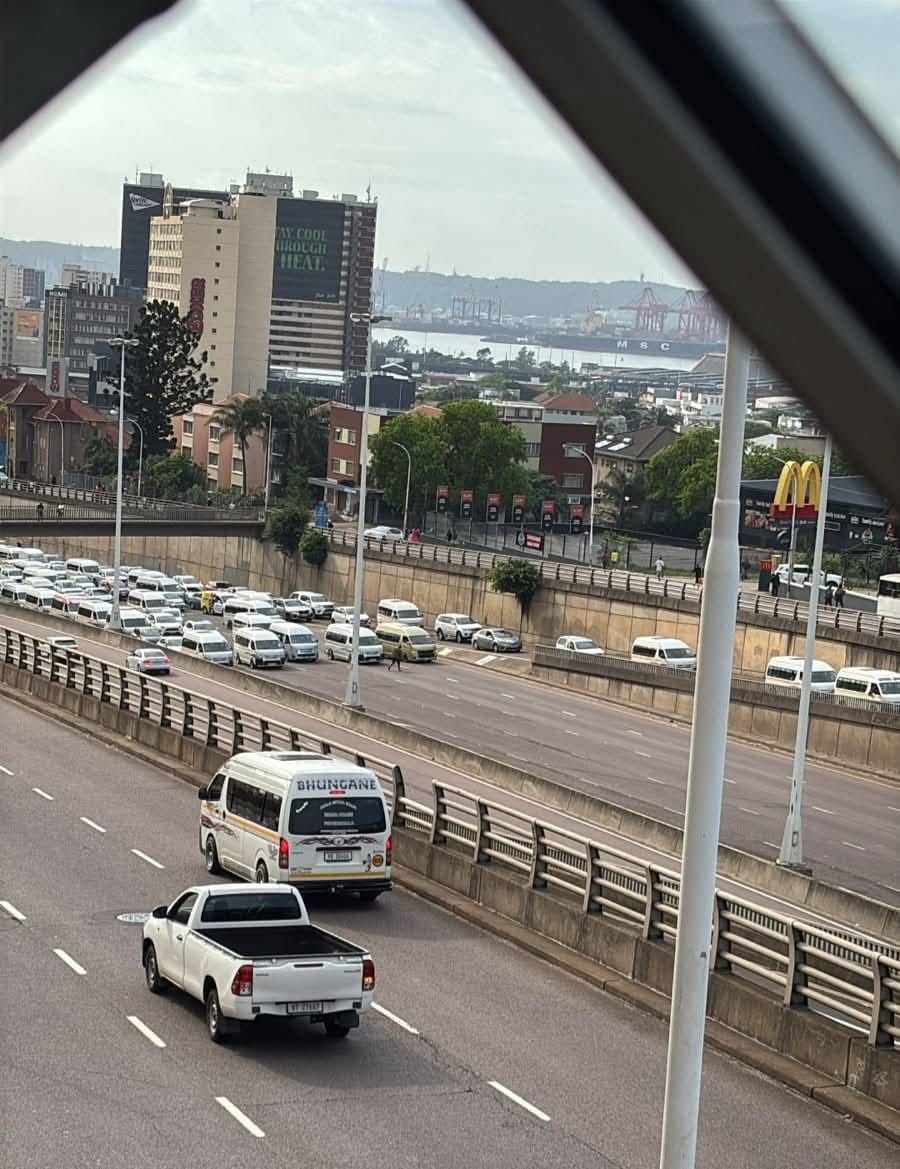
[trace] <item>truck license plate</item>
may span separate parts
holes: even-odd
[[[287,1012],[290,1014],[313,1014],[322,1012],[323,1001],[294,1002],[287,1004]]]
[[[340,851],[325,851],[324,858],[326,863],[349,863],[352,859],[352,852],[348,850]]]

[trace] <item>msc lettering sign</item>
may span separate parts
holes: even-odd
[[[342,262],[345,208],[338,202],[284,198],[278,198],[273,259],[273,299],[326,301],[335,303],[339,300]]]
[[[191,280],[190,297],[190,305],[187,317],[187,325],[192,334],[197,337],[201,336],[204,326],[204,318],[203,313],[205,301],[205,278],[195,278]]]
[[[800,519],[811,518],[817,516],[821,494],[821,478],[818,464],[808,459],[802,465],[794,461],[788,461],[783,466],[770,509],[770,516],[776,519],[795,518]]]

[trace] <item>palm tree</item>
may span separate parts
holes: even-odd
[[[265,414],[259,398],[234,397],[229,401],[222,403],[213,416],[213,420],[218,423],[222,431],[232,434],[240,447],[244,471],[242,494],[246,494],[247,443],[252,435],[265,429]]]
[[[284,457],[285,465],[304,467],[309,475],[323,475],[326,471],[328,436],[328,425],[326,417],[321,413],[322,403],[301,393],[275,394],[269,393],[262,398],[262,410],[271,415],[279,451]]]

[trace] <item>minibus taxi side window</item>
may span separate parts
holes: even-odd
[[[207,786],[206,797],[208,801],[217,801],[220,799],[225,779],[225,772],[218,772]]]

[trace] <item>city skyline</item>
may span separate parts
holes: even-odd
[[[378,0],[363,11],[347,0],[192,0],[131,37],[18,132],[0,153],[0,235],[18,239],[82,241],[85,246],[118,244],[120,186],[138,171],[159,170],[177,185],[223,188],[250,170],[291,171],[297,188],[312,187],[327,195],[372,190],[381,205],[376,261],[396,270],[424,269],[477,276],[598,281],[640,278],[677,284],[697,283],[671,250],[588,156],[465,10],[452,0]],[[849,18],[836,0],[790,0],[790,9],[815,35],[822,51],[845,66],[841,75],[895,142],[900,133],[898,84],[886,48],[900,31],[900,8],[894,0],[861,0]]]

